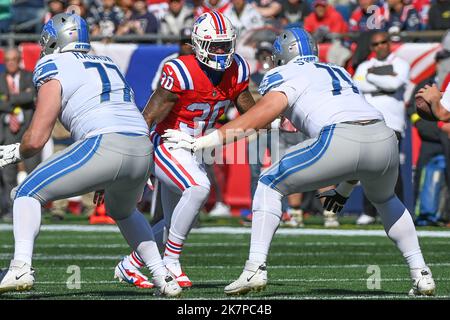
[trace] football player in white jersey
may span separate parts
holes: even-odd
[[[36,110],[31,123],[20,143],[0,147],[0,168],[32,156],[41,150],[51,135],[53,127],[58,117],[76,142],[43,162],[12,192],[14,221],[15,252],[9,268],[0,273],[0,292],[30,290],[35,282],[34,270],[31,266],[34,242],[39,231],[41,219],[41,206],[49,201],[66,198],[96,190],[105,190],[105,204],[109,213],[115,220],[127,242],[140,256],[153,273],[153,282],[161,294],[168,296],[178,296],[182,291],[176,281],[169,277],[156,245],[151,228],[144,216],[135,209],[149,175],[151,158],[153,149],[149,140],[148,127],[134,100],[133,93],[115,63],[108,57],[87,54],[90,49],[88,28],[86,22],[78,15],[62,13],[54,16],[44,27],[41,37],[41,58],[35,67],[33,80],[38,93]]]
[[[250,291],[265,289],[267,282],[266,263],[271,240],[281,220],[281,198],[294,192],[313,190],[330,185],[339,184],[334,190],[324,193],[326,209],[338,211],[342,208],[356,181],[360,181],[368,198],[379,211],[387,234],[401,252],[409,267],[413,284],[410,295],[434,295],[435,283],[422,255],[411,214],[393,192],[398,173],[398,156],[397,139],[393,130],[387,127],[381,114],[366,101],[352,81],[350,76],[343,67],[319,62],[317,44],[306,31],[300,28],[291,28],[283,31],[274,42],[274,63],[276,67],[266,74],[259,89],[264,96],[247,113],[205,136],[195,139],[175,130],[167,130],[164,137],[170,141],[178,142],[177,146],[193,150],[217,146],[243,136],[246,130],[263,128],[281,114],[288,118],[298,129],[312,137],[287,151],[280,161],[274,164],[261,175],[253,202],[253,216],[250,254],[240,277],[224,289],[226,294],[244,294]]]

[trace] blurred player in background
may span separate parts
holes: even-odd
[[[168,62],[164,65],[159,85],[150,98],[144,111],[144,116],[149,126],[154,128],[150,135],[155,149],[154,160],[154,175],[161,183],[161,195],[166,227],[169,231],[164,252],[164,263],[182,287],[189,287],[193,284],[183,271],[179,260],[183,245],[199,212],[209,195],[210,183],[204,165],[189,150],[179,149],[172,149],[173,144],[165,142],[161,137],[165,130],[172,129],[180,130],[192,138],[203,134],[206,130],[211,128],[232,103],[243,113],[254,105],[254,100],[248,89],[249,67],[246,61],[239,55],[235,53],[235,31],[229,20],[219,12],[214,11],[203,14],[196,19],[192,31],[192,44],[194,48],[194,54],[179,57]],[[138,254],[134,252],[120,261],[116,269],[116,275],[122,280],[138,286],[144,276],[138,270],[143,264]],[[155,238],[165,239],[157,234],[155,229]]]
[[[241,276],[225,288],[225,294],[244,294],[252,290],[265,289],[267,282],[266,262],[272,238],[281,221],[281,198],[294,192],[312,190],[342,182],[334,189],[319,195],[325,199],[325,208],[338,212],[342,209],[356,182],[360,180],[367,197],[379,211],[386,233],[401,252],[407,263],[413,283],[409,295],[435,295],[435,283],[422,255],[412,217],[404,205],[394,193],[398,172],[398,142],[394,131],[385,125],[382,114],[367,102],[352,81],[347,71],[339,66],[319,62],[317,46],[311,35],[301,28],[292,28],[282,32],[274,42],[274,69],[267,73],[260,86],[260,92],[265,96],[247,113],[205,136],[194,139],[182,132],[168,129],[163,137],[172,142],[178,142],[176,147],[194,151],[217,146],[240,137],[247,130],[263,128],[282,113],[300,130],[312,138],[292,147],[279,162],[272,165],[260,178],[253,202],[253,215],[250,253]]]
[[[41,37],[41,57],[34,70],[33,81],[38,93],[36,109],[30,126],[24,134],[21,143],[0,146],[0,167],[16,163],[22,159],[29,158],[41,151],[51,134],[58,117],[76,142],[69,147],[55,154],[41,164],[12,192],[14,221],[15,252],[9,268],[0,273],[0,292],[30,290],[35,282],[34,270],[31,266],[34,243],[41,224],[41,206],[49,201],[66,198],[104,188],[106,209],[115,220],[127,242],[141,257],[153,274],[153,282],[162,295],[177,296],[182,292],[176,281],[169,277],[158,250],[150,226],[144,216],[135,209],[149,175],[152,147],[148,137],[148,126],[134,102],[134,95],[116,64],[109,57],[86,54],[90,51],[88,25],[79,15],[62,13],[55,16],[44,26]]]

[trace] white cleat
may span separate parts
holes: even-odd
[[[417,273],[414,275],[412,275],[413,280],[413,286],[409,292],[409,296],[434,296],[436,288],[434,280],[433,281],[431,270],[427,267],[413,273]]]
[[[139,288],[145,288],[143,289],[153,288],[154,284],[149,281],[147,277],[140,272],[139,269],[129,264],[124,263],[124,257],[115,268],[114,278],[118,278],[120,282],[126,282]]]
[[[371,216],[364,213],[362,213],[358,218],[356,222],[357,225],[367,225],[372,224],[376,222],[376,218]]]
[[[169,276],[170,276],[177,281],[177,282],[181,288],[188,288],[192,287],[192,283],[191,281],[186,274],[182,269],[180,264],[178,263],[174,263],[170,264],[165,265],[167,269],[169,272]]]
[[[15,260],[12,260],[9,269],[2,270],[0,273],[0,293],[12,291],[25,291],[29,290],[33,287],[35,280],[34,273],[34,269],[27,263]]]
[[[266,263],[258,264],[247,260],[245,265],[244,270],[238,279],[230,284],[224,288],[224,292],[228,295],[237,295],[246,294],[251,291],[261,291],[265,289],[267,284],[267,276]]]
[[[181,295],[182,291],[182,289],[176,280],[175,280],[170,276],[156,276],[158,277],[153,277],[153,279],[152,280],[157,290],[155,294],[158,295],[169,297],[177,297]]]
[[[216,202],[215,206],[213,208],[208,214],[210,217],[230,217],[231,215],[230,207],[222,202]]]
[[[324,217],[324,227],[327,228],[336,228],[340,226],[340,224],[337,217],[337,214],[331,211],[326,210],[325,209],[323,213]]]

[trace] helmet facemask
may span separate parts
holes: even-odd
[[[220,13],[214,11],[212,12],[204,13],[195,21],[191,38],[196,57],[199,61],[210,68],[219,71],[224,71],[232,64],[235,50],[236,35],[230,20]]]
[[[215,70],[222,71],[226,70],[232,63],[235,49],[235,35],[232,40],[219,41],[217,40],[213,41],[209,40],[202,40],[197,37],[193,37],[194,48],[198,60],[209,67]]]

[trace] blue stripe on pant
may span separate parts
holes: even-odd
[[[100,135],[85,140],[68,152],[62,154],[40,168],[38,168],[28,176],[18,189],[14,199],[25,196],[31,197],[37,194],[41,190],[52,182],[61,177],[70,173],[79,168],[89,161],[98,149],[102,136]]]
[[[284,155],[277,165],[266,173],[262,175],[259,181],[272,188],[277,188],[275,186],[291,175],[299,171],[309,167],[319,160],[328,148],[334,131],[335,125],[331,125],[322,129],[322,130],[317,140],[312,144],[308,146]]]

